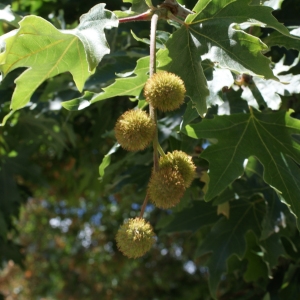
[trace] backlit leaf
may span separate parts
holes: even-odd
[[[21,74],[16,80],[16,87],[12,98],[11,109],[16,110],[25,106],[30,100],[33,93],[46,79],[67,71],[71,72],[78,89],[82,90],[85,81],[89,75],[88,66],[85,55],[84,48],[81,42],[76,36],[69,34],[63,34],[47,21],[39,17],[33,16],[27,16],[20,23],[20,28],[3,36],[1,40],[5,42],[6,47],[4,52],[0,54],[0,69],[4,77],[13,70],[20,67],[27,67],[28,69]]]
[[[3,49],[5,45],[5,51],[0,54],[0,68],[3,78],[10,72],[17,68],[23,67],[28,68],[15,80],[16,86],[11,102],[11,109],[14,111],[23,107],[29,102],[32,95],[37,88],[47,79],[65,72],[70,72],[79,91],[81,91],[86,80],[91,74],[104,55],[110,52],[104,34],[104,29],[117,26],[118,22],[115,16],[110,12],[104,9],[105,4],[98,4],[90,12],[82,16],[80,25],[75,29],[60,31],[47,21],[37,16],[29,16],[24,18],[20,23],[20,28],[2,36],[0,42]]]

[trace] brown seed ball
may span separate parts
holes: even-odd
[[[184,180],[185,184],[185,187],[188,188],[191,184],[196,174],[195,169],[196,171],[196,167],[193,162],[191,156],[188,155],[184,152],[175,150],[175,151],[167,153],[166,155],[160,158],[159,165],[160,169],[165,168],[173,168],[179,171],[179,172]]]
[[[148,194],[151,200],[158,208],[167,209],[172,207],[178,204],[184,193],[185,189],[185,184],[183,179],[179,171],[172,168],[168,168],[166,167],[152,173],[148,186]]]
[[[122,225],[119,229],[116,236],[116,240],[118,248],[124,255],[130,258],[135,258],[143,256],[147,251],[149,251],[155,241],[152,226],[142,218],[131,218]]]
[[[163,71],[155,74],[150,78],[147,81],[144,88],[144,95],[147,101],[153,105],[153,107],[158,109],[162,111],[172,111],[178,108],[182,105],[184,101],[184,97],[186,90],[183,81],[175,74]]]
[[[115,135],[118,142],[123,148],[129,151],[137,151],[145,149],[149,145],[153,139],[155,133],[156,127],[154,122],[145,111],[139,110],[130,110],[121,115],[117,121],[115,127]]]

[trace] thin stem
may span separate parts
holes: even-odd
[[[151,23],[150,42],[150,79],[156,72],[156,35],[157,25],[158,19],[159,17],[157,13],[154,13],[151,19]],[[158,171],[159,167],[158,156],[158,133],[157,128],[155,134],[153,141],[153,156],[154,172]],[[149,111],[150,117],[154,122],[157,126],[157,115],[156,110],[150,103],[149,105]]]
[[[158,142],[157,147],[157,149],[159,153],[162,157],[166,156],[165,152],[164,151]]]
[[[143,218],[144,212],[148,201],[149,197],[148,193],[147,193],[142,206],[141,209],[140,213],[139,218]]]
[[[172,20],[182,25],[186,24],[184,22],[184,21],[181,20],[174,15],[170,12],[168,12],[168,19]]]
[[[151,17],[153,14],[152,10],[149,10],[141,14],[127,17],[121,18],[119,19],[119,23],[123,23],[137,21],[148,21],[152,18]]]
[[[156,70],[156,33],[158,17],[158,14],[154,13],[151,19],[150,45],[150,64],[149,68],[150,78],[155,74]],[[159,166],[158,159],[159,159],[158,154],[158,145],[160,148],[160,146],[158,142],[157,119],[157,115],[156,110],[149,102],[149,111],[150,117],[154,122],[156,125],[156,130],[153,141],[153,156],[154,172],[158,171]],[[140,211],[140,218],[143,218],[143,216],[149,197],[148,193],[147,193]]]
[[[150,77],[152,77],[156,71],[156,34],[158,18],[159,18],[158,13],[154,13],[151,19],[151,23],[150,42]]]

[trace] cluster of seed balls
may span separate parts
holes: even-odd
[[[148,194],[150,199],[158,208],[167,209],[172,207],[178,204],[184,193],[186,188],[190,187],[195,175],[195,167],[190,156],[181,151],[174,151],[161,156],[159,162],[159,170],[155,172],[153,170],[148,186]],[[138,109],[128,111],[121,115],[117,121],[115,127],[115,135],[118,142],[123,148],[129,151],[139,151],[145,149],[153,140],[156,130],[156,124],[145,111]],[[147,101],[155,108],[163,112],[172,111],[180,107],[183,103],[186,90],[183,82],[179,77],[172,73],[166,72],[160,72],[153,75],[146,83],[144,89],[144,95]],[[136,258],[142,256],[149,251],[155,240],[152,226],[142,218],[131,218],[124,223],[117,232],[116,239],[119,250],[125,255],[130,258]]]

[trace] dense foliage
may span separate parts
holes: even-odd
[[[141,0],[107,1],[99,4],[95,1],[41,1],[13,0],[0,3],[1,38],[0,69],[2,75],[0,105],[0,238],[0,299],[9,296],[18,299],[235,299],[298,299],[300,277],[299,240],[300,192],[300,74],[299,61],[300,39],[300,5],[297,0],[222,0],[178,1],[191,11],[185,9],[172,0],[160,1]],[[166,210],[156,208],[149,201],[143,215],[152,225],[157,236],[155,244],[145,256],[134,260],[124,257],[117,249],[115,238],[118,229],[125,219],[139,217],[153,165],[153,151],[151,147],[139,152],[127,152],[117,144],[114,132],[115,123],[124,112],[135,107],[148,110],[143,90],[149,75],[149,46],[150,18],[154,11],[160,15],[156,37],[156,70],[173,72],[184,81],[186,92],[185,103],[173,112],[157,112],[158,142],[164,152],[179,150],[191,155],[196,166],[197,175],[177,206]],[[128,17],[144,15],[147,21],[123,22]]]

